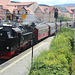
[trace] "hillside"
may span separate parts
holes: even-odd
[[[18,3],[20,2],[12,1],[10,2],[13,3]]]
[[[45,4],[38,4],[41,6],[46,6],[51,7],[49,5]]]
[[[71,3],[69,4],[65,4],[55,5],[52,6],[56,7],[60,7],[58,6],[65,7],[75,7],[75,3]],[[49,5],[45,4],[38,4],[41,6],[46,6],[51,7]]]
[[[66,4],[54,5],[56,7],[60,7],[58,6],[65,7],[75,7],[75,3],[69,3],[71,4]]]

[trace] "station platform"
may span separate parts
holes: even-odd
[[[0,65],[0,75],[28,75],[30,67],[31,67],[32,51],[32,48],[29,48],[29,49],[16,56],[4,63]],[[54,37],[55,36],[50,36],[52,37],[49,37],[41,42],[37,44],[34,46],[33,47],[33,56],[34,58],[38,56],[40,53],[41,52],[44,50],[49,50],[50,44],[52,40]]]

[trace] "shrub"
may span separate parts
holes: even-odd
[[[50,46],[50,50],[48,52],[46,51],[42,52],[34,62],[34,64],[30,70],[30,71],[29,75],[70,75],[71,73],[72,63],[72,59],[71,55],[72,57],[71,51],[72,47],[71,44],[73,43],[71,43],[74,39],[73,35],[73,31],[69,28],[63,28],[61,32],[58,32],[58,34],[59,34],[57,38],[53,39]]]

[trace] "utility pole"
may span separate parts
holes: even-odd
[[[60,30],[61,32],[62,21],[60,19]]]

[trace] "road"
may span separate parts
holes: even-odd
[[[31,48],[27,50],[17,56],[13,58],[1,65],[0,66],[0,75],[28,75],[30,67],[31,67],[31,62],[32,52],[32,48]],[[54,37],[54,36],[50,37],[49,37],[36,45],[33,47],[33,50],[34,54],[33,52],[34,56],[35,57],[41,53],[39,52],[42,52],[44,50],[49,50],[49,47],[51,42]]]

